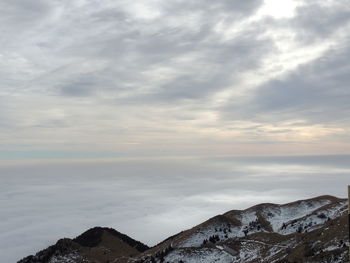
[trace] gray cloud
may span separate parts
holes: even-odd
[[[270,81],[259,88],[247,105],[242,105],[243,109],[241,111],[243,115],[251,114],[250,117],[260,119],[270,115],[276,120],[291,119],[295,118],[306,119],[312,123],[334,123],[347,120],[350,110],[348,101],[350,100],[350,92],[348,85],[350,78],[348,74],[349,66],[348,59],[350,55],[350,48],[346,48],[339,50],[332,50],[323,57],[310,64],[301,67],[297,70],[284,78]]]
[[[74,97],[78,97],[91,96],[96,94],[96,90],[98,90],[99,89],[101,84],[103,85],[105,83],[97,83],[96,79],[92,76],[88,75],[82,75],[84,76],[79,76],[79,77],[76,81],[72,82],[69,83],[59,88],[60,92],[61,95],[65,96]]]
[[[308,46],[316,45],[333,41],[329,48],[317,58],[306,63],[302,63],[292,70],[280,76],[275,77],[255,88],[245,100],[231,101],[222,107],[223,118],[234,119],[249,119],[253,121],[276,124],[281,121],[292,120],[307,120],[309,125],[316,124],[339,124],[343,127],[348,124],[349,109],[347,101],[349,101],[349,91],[348,84],[350,80],[347,73],[350,66],[349,62],[350,50],[348,29],[350,20],[349,9],[346,1],[340,1],[333,4],[323,4],[318,1],[311,1],[296,9],[296,16],[289,20],[280,21],[271,19],[265,20],[261,26],[262,28],[270,26],[280,30],[291,30],[295,43]],[[284,33],[286,39],[288,34]]]
[[[246,16],[253,13],[254,11],[262,5],[261,1],[257,0],[246,2],[241,1],[237,0],[232,1],[226,0],[214,3],[208,0],[204,1],[200,1],[194,0],[188,1],[178,0],[180,1],[175,1],[167,3],[165,8],[169,13],[176,12],[185,12],[187,11],[192,12],[194,11],[207,12],[208,16],[209,14],[216,15],[215,12],[219,11],[221,13],[229,13],[245,15]],[[207,18],[210,19],[210,17]]]
[[[222,44],[219,40],[220,36],[212,30],[225,13],[224,19],[234,21],[239,19],[233,14],[247,15],[253,13],[262,3],[258,1],[252,1],[248,4],[244,4],[240,1],[222,3],[213,5],[209,3],[205,4],[194,1],[188,3],[176,2],[166,4],[162,11],[161,17],[149,22],[135,19],[116,5],[115,9],[102,9],[70,16],[60,25],[54,24],[53,29],[48,28],[47,41],[41,45],[51,49],[55,48],[64,58],[75,57],[80,58],[75,62],[70,62],[69,65],[51,73],[48,80],[41,85],[51,86],[48,82],[63,82],[60,86],[61,94],[65,96],[97,96],[93,89],[115,92],[126,87],[133,89],[132,96],[138,96],[138,89],[144,85],[153,85],[153,99],[169,101],[179,98],[198,98],[206,96],[208,88],[212,92],[225,88],[229,85],[230,74],[224,74],[227,70],[236,73],[258,64],[262,55],[266,55],[266,51],[269,41],[258,40],[259,29],[247,31],[229,43]],[[176,71],[182,71],[181,64],[176,65],[173,60],[181,56],[190,56],[196,54],[202,54],[193,62],[194,68],[192,72],[183,74],[165,84],[159,86],[155,83],[149,83],[140,74],[153,66],[158,67],[169,67]],[[194,21],[194,27],[181,21],[173,22],[186,16],[187,12],[190,16],[199,15]],[[105,65],[102,70],[98,68],[94,69],[94,61]],[[208,75],[208,79],[198,80],[198,75]],[[222,73],[217,74],[209,72],[214,67]],[[82,65],[82,60],[90,65],[85,69]],[[62,40],[57,38],[58,34],[63,36]]]
[[[349,24],[350,20],[350,9],[347,1],[335,1],[332,5],[328,4],[323,4],[318,1],[308,1],[307,5],[297,8],[297,17],[291,21],[291,25],[294,26],[298,34],[298,38],[306,42],[323,41],[328,38],[332,37],[339,29],[343,29]]]
[[[190,40],[195,45],[186,47],[188,54],[191,55],[191,52],[200,52],[204,55],[193,63],[197,63],[190,73],[185,72],[174,78],[164,84],[157,87],[149,94],[145,94],[140,98],[140,102],[147,103],[149,97],[149,102],[174,102],[178,103],[180,99],[187,99],[198,100],[214,94],[225,89],[232,88],[234,89],[240,72],[258,66],[263,57],[272,51],[271,46],[271,42],[267,40],[257,40],[256,37],[260,32],[251,33],[233,40],[229,43],[218,46],[214,41],[207,43],[197,42]],[[129,100],[134,100],[136,96],[131,96]],[[178,39],[186,39],[184,36]]]
[[[18,30],[24,30],[32,27],[43,19],[47,17],[51,10],[52,5],[45,1],[40,0],[36,1],[19,1],[21,0],[8,1],[6,0],[1,2],[0,7],[0,12],[1,16],[0,20],[1,22],[2,28],[5,32],[17,34],[19,33]]]
[[[201,123],[190,128],[196,133],[202,133],[206,122],[208,127],[215,127],[222,132],[248,129],[244,127],[232,127],[227,121],[246,121],[271,123],[275,124],[282,119],[308,119],[310,125],[331,120],[332,113],[342,117],[333,118],[333,122],[346,116],[348,111],[347,106],[346,72],[348,51],[346,24],[348,9],[344,8],[344,2],[334,3],[326,7],[318,1],[308,2],[296,10],[295,17],[279,18],[268,16],[258,17],[256,12],[263,5],[263,1],[223,1],[216,3],[209,1],[174,1],[164,3],[142,2],[126,4],[122,1],[98,3],[94,1],[65,3],[59,2],[48,3],[29,1],[24,6],[16,2],[3,2],[3,9],[7,15],[3,17],[8,33],[8,43],[4,48],[0,65],[2,96],[9,96],[9,103],[15,106],[10,118],[18,118],[13,122],[20,123],[25,127],[65,126],[66,134],[98,133],[94,130],[85,128],[94,126],[111,135],[113,129],[118,140],[128,140],[120,135],[119,130],[126,130],[123,135],[154,125],[154,120],[161,124],[163,120],[179,123],[186,116]],[[289,61],[282,60],[294,56],[290,46],[313,53],[312,47],[323,40],[331,42],[335,51],[329,51],[316,60],[299,59],[296,66],[288,67]],[[246,133],[256,141],[260,135],[251,127]],[[209,124],[204,116],[215,116],[224,117]],[[109,116],[109,122],[100,120],[91,120],[91,116]],[[270,133],[288,133],[287,127],[280,127]],[[283,75],[273,74],[278,68],[286,66],[286,71]],[[27,138],[43,132],[33,128]],[[22,14],[29,23],[16,22]],[[268,83],[261,84],[256,80],[265,76]],[[39,113],[28,116],[27,108]],[[51,103],[35,103],[33,98]],[[174,127],[176,134],[181,134],[180,127]],[[176,108],[177,114],[165,115]],[[87,103],[70,103],[74,100]],[[122,116],[112,112],[124,112]],[[166,137],[170,131],[163,131]],[[322,18],[327,22],[324,27]],[[94,114],[89,110],[95,108]]]

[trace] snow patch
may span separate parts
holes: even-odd
[[[200,249],[179,249],[172,252],[165,257],[165,262],[176,263],[182,260],[183,262],[190,263],[206,263],[210,262],[223,263],[232,263],[233,261],[233,257],[226,253],[219,250],[220,249],[208,248],[202,248]]]
[[[67,255],[59,255],[51,257],[51,258],[48,263],[75,263],[82,258],[76,253],[71,253]]]

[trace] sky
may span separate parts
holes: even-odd
[[[101,158],[153,156],[254,155],[349,154],[350,96],[349,82],[350,30],[350,6],[346,0],[279,1],[275,0],[230,1],[188,0],[97,1],[93,0],[5,0],[0,3],[1,52],[0,56],[0,159],[65,158]]]
[[[232,209],[242,209],[261,202],[282,203],[323,194],[345,197],[345,185],[349,184],[350,160],[350,8],[348,0],[221,0],[138,0],[1,0],[0,5],[0,214],[0,261],[11,262],[44,248],[63,236],[74,237],[95,224],[112,227],[150,245],[219,213]]]

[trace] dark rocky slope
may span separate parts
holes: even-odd
[[[19,261],[19,263],[57,263],[62,262],[66,263],[111,262],[118,258],[126,258],[133,257],[149,249],[149,247],[144,244],[129,237],[113,229],[109,228],[96,227],[86,231],[84,233],[73,239],[64,238],[59,240],[56,244],[51,246],[46,249],[39,252],[35,255],[27,257]]]

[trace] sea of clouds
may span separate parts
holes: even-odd
[[[21,258],[55,243],[59,238],[76,236],[93,226],[104,226],[111,227],[149,245],[154,245],[167,237],[216,215],[232,209],[242,209],[261,202],[283,203],[305,198],[326,194],[346,197],[346,186],[349,182],[350,164],[350,156],[345,156],[273,157],[254,157],[186,158],[132,159],[84,161],[4,162],[0,165],[0,206],[1,210],[0,231],[0,252],[1,262],[15,262]]]

